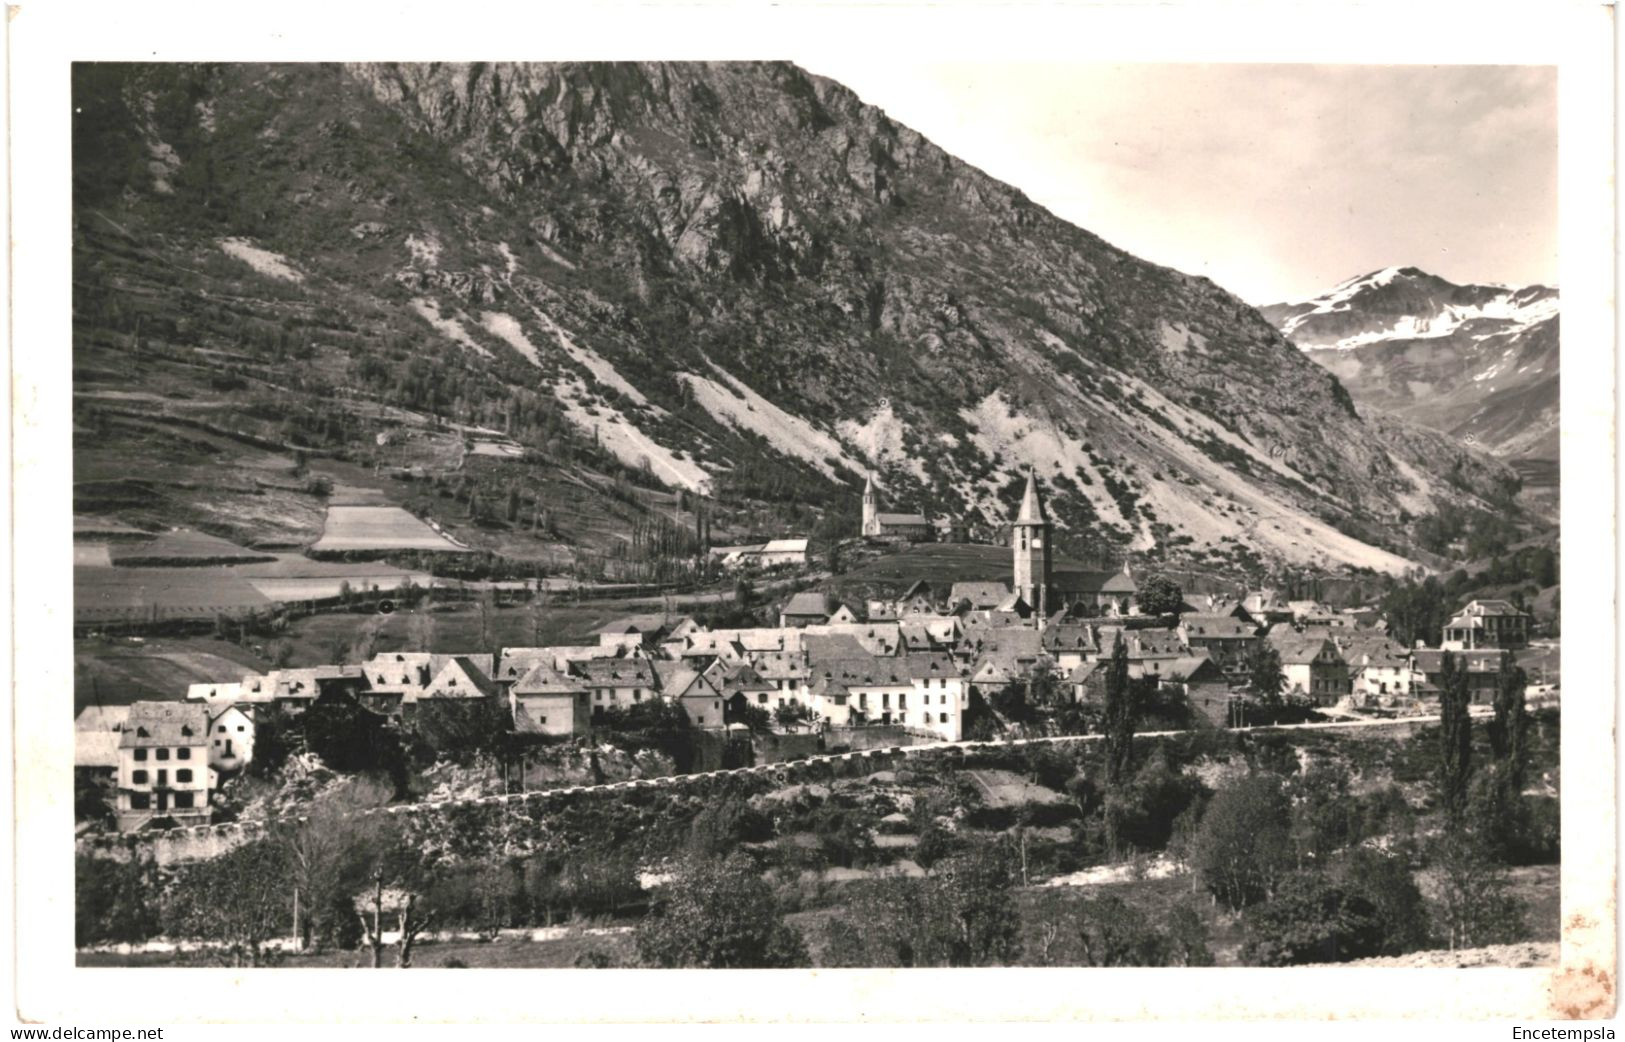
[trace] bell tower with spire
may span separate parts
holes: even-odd
[[[877,496],[871,471],[866,476],[866,483],[862,498],[862,523],[861,534],[866,537],[876,537],[881,534],[878,519],[878,511]]]
[[[1013,577],[1012,588],[1035,612],[1041,626],[1048,615],[1048,595],[1051,584],[1050,529],[1032,469],[1028,467],[1026,486],[1018,514],[1012,526]]]

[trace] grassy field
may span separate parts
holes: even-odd
[[[246,673],[269,669],[269,663],[252,651],[224,640],[201,638],[149,638],[139,645],[123,640],[88,639],[75,641],[74,714],[89,704],[120,705],[143,700],[173,700],[183,697],[189,683],[238,681]]]
[[[110,554],[114,564],[121,566],[183,566],[204,563],[214,564],[243,563],[272,560],[272,555],[249,549],[225,539],[190,530],[179,530],[160,534],[149,540],[137,541],[122,541],[110,545]]]
[[[159,618],[205,619],[250,609],[262,610],[271,607],[270,599],[228,568],[108,568],[76,566],[74,570],[74,612],[76,622],[114,622],[151,619],[155,608]]]
[[[442,653],[481,651],[481,621],[477,608],[460,605],[457,610],[429,612],[402,610],[386,616],[370,613],[321,614],[294,621],[283,636],[293,645],[291,664],[298,666],[332,663],[335,642],[342,641],[352,646],[364,631],[371,631],[377,651],[426,650]],[[511,647],[575,643],[597,643],[591,631],[635,610],[619,604],[571,604],[566,602],[549,605],[534,612],[526,605],[493,609],[488,620],[490,643]],[[432,635],[427,649],[414,646],[411,636],[412,617],[425,614],[432,620]]]
[[[469,549],[449,540],[403,509],[395,506],[371,506],[336,505],[329,507],[323,534],[311,548],[315,551],[380,550],[419,550],[459,552]]]
[[[838,578],[841,587],[888,586],[905,586],[917,580],[927,580],[935,587],[963,581],[1010,581],[1011,549],[1002,545],[921,543],[900,547],[854,566]],[[1052,562],[1056,570],[1091,570],[1094,566],[1081,561],[1057,557]]]

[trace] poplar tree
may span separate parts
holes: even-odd
[[[1440,758],[1438,776],[1440,798],[1452,825],[1458,824],[1466,805],[1471,773],[1471,726],[1468,708],[1470,700],[1469,677],[1464,663],[1459,665],[1448,650],[1442,657],[1440,687]]]

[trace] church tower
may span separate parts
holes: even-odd
[[[1050,527],[1039,494],[1035,477],[1029,467],[1025,491],[1018,514],[1012,526],[1013,576],[1012,589],[1034,609],[1041,627],[1048,614],[1048,595],[1051,583],[1051,564],[1049,542]]]
[[[876,490],[873,482],[872,473],[868,473],[862,499],[862,523],[861,534],[866,537],[875,537],[881,534],[878,519],[878,510]]]

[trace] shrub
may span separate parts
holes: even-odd
[[[1288,877],[1268,901],[1249,912],[1246,922],[1247,937],[1243,947],[1243,960],[1254,965],[1275,966],[1341,962],[1377,955],[1382,951],[1384,940],[1383,925],[1376,906],[1362,893],[1349,891],[1333,880],[1316,872],[1301,872]]]
[[[640,957],[654,966],[670,968],[788,968],[807,965],[809,961],[801,934],[783,922],[782,914],[771,890],[748,859],[737,855],[722,862],[693,859],[685,863],[638,926],[634,935]]]

